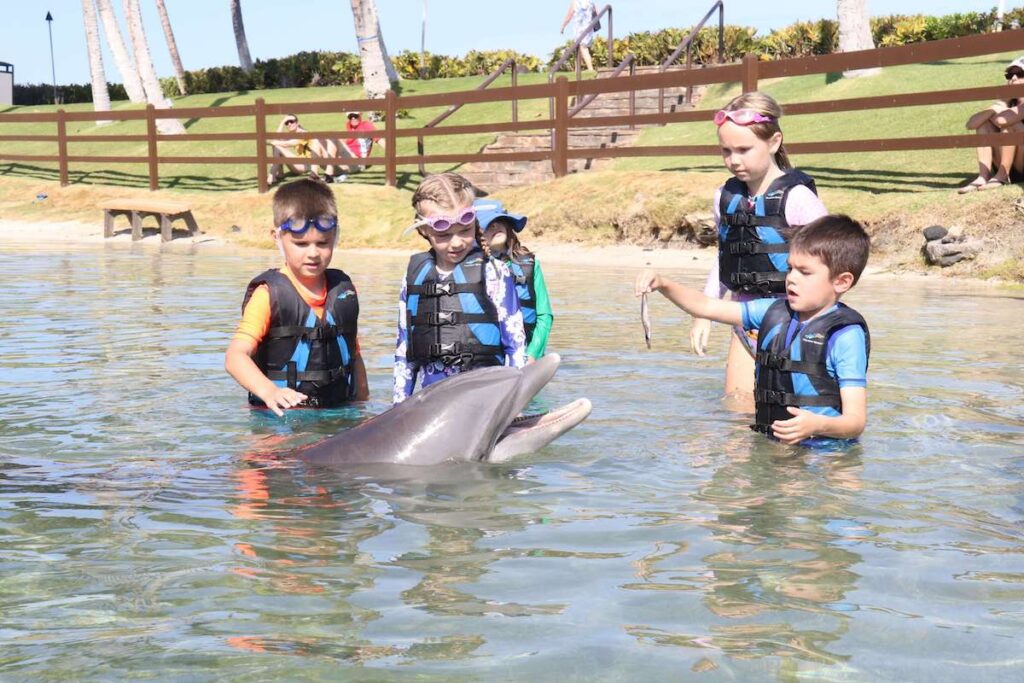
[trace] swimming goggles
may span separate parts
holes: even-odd
[[[278,230],[291,232],[292,234],[301,235],[307,232],[310,227],[314,227],[321,232],[328,232],[335,229],[338,224],[337,218],[333,216],[323,216],[315,218],[306,219],[301,226],[293,224],[292,219],[286,219],[278,228]]]
[[[715,125],[721,127],[728,119],[739,125],[744,126],[750,125],[756,123],[770,123],[776,121],[775,117],[769,116],[752,109],[739,109],[735,110],[720,110],[715,113],[714,120]]]
[[[458,216],[437,215],[429,217],[419,216],[419,221],[413,224],[409,229],[424,226],[428,226],[436,232],[446,232],[457,224],[466,226],[475,223],[477,213],[474,207],[465,208]]]

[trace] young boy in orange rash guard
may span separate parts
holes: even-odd
[[[260,274],[248,284],[243,304],[243,317],[225,353],[225,369],[249,394],[249,403],[256,407],[268,408],[281,417],[285,409],[298,407],[331,408],[352,400],[365,400],[369,397],[366,372],[357,340],[358,300],[352,281],[343,271],[329,268],[338,234],[337,208],[331,189],[319,181],[304,179],[281,186],[273,197],[273,238],[284,258],[284,266]]]

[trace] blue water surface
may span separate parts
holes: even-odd
[[[547,680],[1020,681],[1024,665],[1024,377],[1019,356],[1024,302],[1019,293],[983,286],[867,277],[847,299],[872,325],[869,427],[859,444],[836,454],[781,447],[757,435],[720,401],[727,330],[716,327],[707,359],[687,352],[688,318],[659,298],[652,299],[654,350],[645,350],[630,269],[544,263],[557,318],[550,346],[565,362],[539,403],[553,406],[585,395],[595,403],[591,419],[543,451],[504,466],[468,464],[398,470],[377,476],[309,470],[286,455],[296,446],[336,432],[388,407],[401,258],[385,255],[337,256],[360,290],[360,335],[374,399],[366,405],[322,414],[296,410],[282,420],[246,409],[243,391],[223,372],[223,351],[233,330],[246,281],[276,261],[273,253],[110,245],[52,249],[0,246],[0,680]],[[671,274],[700,286],[701,273]]]

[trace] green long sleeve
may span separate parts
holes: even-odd
[[[527,355],[534,360],[538,359],[545,354],[549,335],[553,322],[553,313],[545,282],[539,261],[535,259],[534,266],[534,288],[537,319],[532,338],[527,348]]]

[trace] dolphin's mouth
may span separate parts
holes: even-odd
[[[575,419],[582,408],[586,407],[588,413],[591,402],[587,399],[579,399],[552,411],[531,415],[521,415],[515,418],[499,438],[499,442],[509,436],[518,432],[531,429],[552,427],[557,424]]]

